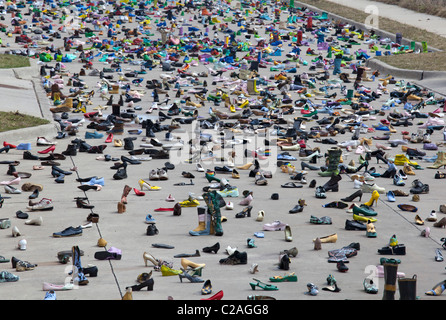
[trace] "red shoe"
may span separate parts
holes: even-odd
[[[4,141],[3,144],[4,147],[7,147],[8,146],[12,149],[16,148],[18,146],[14,145],[13,145]]]
[[[55,148],[55,145],[53,145],[48,148],[44,150],[38,151],[39,154],[46,154],[50,152],[54,152]]]
[[[212,296],[208,298],[203,298],[200,300],[221,300],[223,296],[223,291],[221,290]]]
[[[158,208],[154,210],[155,212],[170,211],[174,211],[174,208]]]
[[[106,143],[111,143],[113,140],[113,135],[111,132],[106,139],[105,142]]]
[[[133,188],[134,191],[137,196],[144,196],[145,194],[145,192],[143,192],[135,188]]]

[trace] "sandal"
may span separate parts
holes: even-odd
[[[4,257],[5,256],[0,256],[0,263],[6,263],[10,261],[11,260]]]
[[[281,186],[281,187],[286,188],[302,188],[303,186],[293,182],[288,182],[282,185]]]
[[[255,290],[256,287],[258,287],[264,290],[271,291],[279,290],[278,289],[278,287],[274,285],[268,284],[266,284],[254,278],[252,279],[258,282],[256,283],[250,282],[250,285],[253,290]]]

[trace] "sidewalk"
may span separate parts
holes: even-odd
[[[446,19],[417,12],[396,6],[374,1],[364,0],[346,1],[348,0],[327,0],[333,3],[364,11],[368,8],[367,12],[403,23],[446,37]]]

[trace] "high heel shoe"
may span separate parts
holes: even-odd
[[[131,290],[134,291],[139,291],[144,288],[147,287],[147,291],[153,291],[154,282],[153,278],[151,278],[140,284],[131,286],[130,287],[126,287],[126,289],[129,288],[133,289]]]
[[[240,212],[235,215],[236,219],[237,218],[251,217],[251,214],[252,206],[249,206],[245,208]]]
[[[46,154],[50,152],[54,152],[55,148],[55,145],[53,145],[48,148],[47,149],[38,151],[39,154]]]
[[[200,268],[201,268],[205,267],[205,263],[201,264],[196,263],[184,258],[181,258],[181,264],[184,269],[187,269],[189,267],[193,269]]]
[[[257,282],[255,283],[251,282],[249,283],[252,289],[255,290],[257,286],[258,287],[264,290],[271,291],[279,290],[278,289],[278,287],[274,285],[264,283],[261,281],[254,278],[252,279]]]
[[[368,202],[364,203],[366,205],[370,207],[372,207],[374,202],[377,206],[377,200],[378,200],[380,196],[378,191],[377,190],[373,190],[371,198]]]
[[[190,282],[195,283],[200,283],[205,281],[199,277],[195,275],[193,276],[189,274],[182,268],[179,269],[183,272],[180,274],[179,275],[178,273],[181,283],[183,278],[187,278]]]
[[[209,183],[213,181],[219,182],[220,184],[220,179],[216,178],[215,176],[208,173],[205,173],[205,176]]]
[[[154,266],[159,266],[160,264],[159,260],[158,260],[155,258],[150,254],[146,252],[143,253],[143,257],[145,264],[146,268],[147,267],[147,263],[148,259]]]
[[[358,197],[359,197],[359,201],[361,201],[363,193],[363,191],[361,190],[359,190],[349,196],[341,199],[341,201],[347,202],[351,202],[352,201]]]
[[[220,245],[218,241],[217,243],[212,246],[208,247],[205,247],[201,250],[204,252],[210,253],[213,252],[216,254],[220,248]]]

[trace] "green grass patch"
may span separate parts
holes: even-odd
[[[0,54],[0,69],[13,68],[29,67],[30,66],[30,62],[28,57],[10,54]]]
[[[0,111],[0,132],[4,132],[12,130],[20,129],[29,127],[33,127],[50,123],[48,120],[28,115],[23,114],[17,111],[13,112],[8,112]]]
[[[446,71],[446,42],[446,38],[430,32],[380,16],[379,19],[379,29],[394,34],[398,32],[405,38],[418,42],[426,41],[429,46],[445,51],[445,52],[417,54],[402,54],[390,56],[384,56],[376,58],[396,68],[407,69]],[[299,0],[300,3],[316,7],[323,11],[329,12],[360,23],[364,23],[369,14],[362,11],[345,6],[337,4],[336,5],[329,1],[323,0]]]

